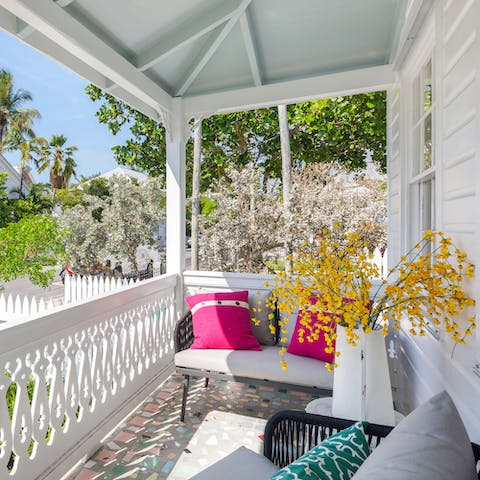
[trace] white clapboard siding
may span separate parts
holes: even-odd
[[[388,258],[391,266],[397,263],[401,254],[401,241],[402,235],[401,212],[401,188],[402,162],[400,144],[400,137],[401,133],[400,128],[400,89],[397,88],[387,93],[387,168],[388,198],[388,248],[390,253]]]
[[[452,237],[455,244],[466,251],[470,260],[478,266],[480,262],[480,233],[478,229],[480,177],[480,62],[480,0],[440,0],[434,3],[430,18],[434,20],[433,58],[435,67],[434,86],[436,93],[434,119],[434,148],[436,163],[436,212],[437,228]],[[452,345],[443,333],[438,336],[428,334],[423,337],[411,337],[406,329],[398,334],[402,348],[398,348],[400,367],[396,370],[402,374],[403,385],[397,381],[391,382],[398,385],[397,406],[407,411],[417,406],[442,389],[447,389],[459,410],[472,440],[480,442],[480,419],[477,414],[480,401],[480,377],[475,374],[475,366],[480,363],[480,333],[470,340],[466,346],[458,346],[452,354]],[[389,209],[389,252],[396,255],[397,249],[395,243],[398,237],[396,218],[391,216],[399,205],[402,215],[401,232],[408,228],[408,214],[406,202],[396,202],[397,188],[394,171],[399,167],[396,162],[395,133],[393,91],[389,95],[388,129],[389,141]],[[409,104],[408,73],[400,72],[401,111],[400,128],[411,114],[411,109],[402,107]],[[421,53],[426,51],[427,40],[423,41],[421,30],[408,55],[406,63],[421,64]],[[402,133],[400,145],[402,160],[402,169],[406,169],[409,156],[409,138]],[[477,301],[477,320],[480,312],[480,277],[478,274],[472,285],[466,286]],[[402,170],[402,182],[407,182],[407,172]]]

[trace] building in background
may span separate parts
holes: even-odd
[[[23,183],[21,181],[21,175],[18,167],[12,166],[8,160],[0,153],[0,172],[6,172],[8,175],[5,184],[8,194],[8,198],[18,198],[20,185],[22,183],[22,188],[23,196],[28,195],[30,191],[30,187],[33,181],[29,171],[24,170],[23,175]]]

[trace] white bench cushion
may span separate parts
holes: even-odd
[[[191,480],[254,480],[267,480],[273,475],[277,473],[279,469],[265,457],[245,447],[240,447],[226,457],[191,478]]]
[[[218,372],[240,377],[281,382],[305,386],[312,386],[331,390],[333,386],[333,375],[326,370],[324,362],[319,360],[285,353],[284,359],[288,362],[288,370],[283,370],[280,365],[279,346],[262,346],[262,351],[228,350],[193,350],[189,349],[179,352],[175,355],[175,365],[180,367]]]

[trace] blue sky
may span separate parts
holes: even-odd
[[[32,94],[33,100],[28,106],[38,109],[43,117],[35,123],[35,133],[48,139],[54,134],[64,134],[68,140],[68,145],[74,145],[78,147],[75,158],[78,165],[77,174],[86,176],[107,171],[117,166],[113,158],[112,146],[122,144],[128,136],[128,132],[112,135],[105,125],[100,125],[94,115],[99,103],[93,103],[84,92],[84,87],[89,83],[76,74],[16,39],[0,28],[0,68],[9,71],[14,75],[15,89],[23,88]],[[48,181],[48,175],[45,171],[41,176],[33,170],[35,181]],[[18,163],[18,153],[5,155],[13,165]]]

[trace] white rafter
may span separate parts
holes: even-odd
[[[250,19],[247,11],[246,10],[240,18],[240,24],[243,37],[251,69],[254,82],[255,85],[258,86],[262,85],[262,81],[259,64],[258,57],[254,40],[253,30],[252,29]]]
[[[55,0],[56,4],[61,7],[65,7],[74,2],[76,0]]]
[[[161,109],[170,110],[172,98],[169,94],[138,70],[129,62],[61,8],[55,3],[48,0],[0,0],[0,5],[8,11],[28,24],[34,25],[36,30],[60,47],[84,63],[115,83],[151,108],[157,111]]]
[[[236,24],[240,17],[248,7],[252,0],[242,0],[239,6],[222,29],[218,35],[209,42],[202,51],[198,61],[192,67],[183,83],[176,93],[176,96],[182,96],[188,89],[220,46],[223,41]]]
[[[391,65],[380,66],[353,70],[333,74],[329,74],[260,86],[209,94],[185,97],[185,112],[188,118],[194,118],[199,115],[210,115],[216,113],[223,113],[275,106],[279,104],[290,104],[323,98],[329,98],[337,96],[348,95],[384,90],[391,88],[396,83],[396,75]]]
[[[218,6],[213,12],[209,12],[199,19],[194,23],[190,21],[183,26],[176,29],[176,33],[166,38],[162,38],[147,50],[137,55],[135,63],[138,69],[144,71],[185,46],[197,40],[221,25],[227,22],[238,9],[238,5],[234,7],[226,1]]]
[[[26,23],[19,19],[17,19],[17,24],[18,22],[19,26],[17,29],[17,33],[18,37],[24,40],[30,36],[35,30],[32,26]],[[57,5],[63,8],[74,2],[76,0],[54,0]]]
[[[402,61],[414,40],[417,33],[425,18],[430,10],[434,0],[413,0],[409,2],[408,8],[402,13],[405,17],[405,21],[400,23],[401,28],[397,28],[389,57],[388,62],[398,66]]]

